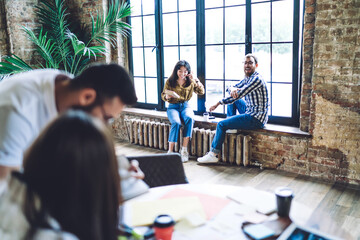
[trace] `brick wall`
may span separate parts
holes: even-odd
[[[1,54],[7,55],[13,53],[23,59],[27,62],[35,63],[34,49],[34,45],[28,40],[25,34],[22,30],[20,26],[25,26],[33,29],[36,25],[36,17],[34,13],[34,7],[36,3],[37,5],[37,0],[23,0],[21,1],[1,1],[0,6],[1,17],[0,24],[1,29],[0,32],[0,44],[6,44],[1,46],[0,51],[4,53]]]
[[[35,51],[35,46],[28,40],[26,35],[22,30],[20,26],[26,26],[33,30],[36,26],[37,19],[34,6],[38,4],[38,0],[28,0],[14,1],[7,0],[3,1],[0,1],[0,57],[6,55],[13,53],[23,59],[26,63],[37,64],[39,57]],[[96,20],[97,13],[103,13],[105,7],[106,10],[108,0],[66,0],[65,4],[72,20],[78,23],[78,26],[86,27],[90,31],[91,19],[91,12]],[[110,50],[110,45],[109,48],[109,52],[111,52],[113,56],[109,56],[108,61],[116,62],[124,66],[128,66],[127,59],[126,50],[123,46],[125,40],[119,36],[119,46]],[[105,59],[100,59],[100,61],[105,61]]]

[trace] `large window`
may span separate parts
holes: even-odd
[[[225,89],[243,79],[243,55],[251,52],[258,56],[259,62],[258,70],[263,76],[267,83],[270,101],[269,112],[269,122],[296,125],[299,117],[298,105],[299,101],[299,56],[301,27],[299,23],[301,14],[300,0],[153,0],[131,0],[130,4],[134,7],[130,20],[132,27],[132,34],[129,46],[130,58],[130,69],[133,74],[140,107],[154,108],[165,111],[166,107],[160,96],[165,81],[171,73],[176,62],[180,59],[184,59],[190,62],[193,71],[206,87],[206,96],[200,96],[194,95],[190,102],[196,113],[201,113],[207,109],[213,104],[226,96]],[[215,114],[219,116],[225,116],[227,107],[218,107]]]

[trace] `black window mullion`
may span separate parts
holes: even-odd
[[[223,99],[225,96],[225,63],[226,56],[225,49],[225,23],[225,0],[223,0],[223,34],[223,41],[222,45],[223,51],[223,80],[222,78],[223,84]],[[225,106],[222,106],[223,109],[222,110],[225,115]]]
[[[146,73],[145,68],[146,64],[145,59],[145,49],[144,45],[145,47],[144,40],[144,32],[143,15],[143,9],[142,2],[143,0],[141,2],[141,17],[142,33],[142,42],[143,58],[143,69],[144,73],[143,77],[144,81],[145,97],[145,103],[147,103],[147,99],[146,82]]]
[[[181,58],[180,53],[180,23],[179,19],[180,21],[179,17],[180,13],[179,12],[179,0],[177,0],[177,24],[178,40],[178,46],[177,44],[178,50],[178,57]]]
[[[206,86],[205,73],[206,68],[205,55],[205,6],[204,1],[206,0],[197,0],[196,3],[196,42],[197,48],[196,46],[197,52],[197,76],[198,78],[204,86]],[[201,96],[198,96],[198,112],[202,113],[206,111],[205,104],[206,98],[206,94],[205,94]]]
[[[299,125],[300,108],[299,107],[300,84],[299,67],[299,24],[300,14],[299,16],[300,10],[300,1],[298,0],[294,0],[294,8],[293,6],[294,11],[293,16],[294,16],[293,29],[293,76],[292,97],[292,114],[293,124],[297,126]]]
[[[251,53],[252,51],[252,32],[251,27],[252,29],[251,20],[251,0],[246,0],[246,18],[245,33],[246,31],[245,40],[245,53]]]
[[[162,0],[155,0],[155,23],[156,21],[155,28],[156,43],[157,59],[157,73],[158,95],[158,107],[161,111],[165,109],[165,103],[162,101],[161,96],[162,89],[164,88],[164,82],[163,78],[164,74],[163,71],[164,67],[163,64],[164,60],[163,51],[163,33],[162,28],[163,30],[162,17]]]
[[[273,103],[273,78],[272,57],[273,57],[272,54],[273,45],[272,36],[273,31],[272,30],[272,7],[273,5],[271,1],[270,3],[270,90],[271,88],[270,93],[271,93],[270,96],[271,101],[269,102]],[[270,113],[269,115],[272,115],[273,112],[272,103],[269,107]]]

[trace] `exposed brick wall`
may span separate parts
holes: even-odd
[[[310,104],[311,100],[311,94],[312,86],[311,82],[312,78],[313,60],[313,48],[315,29],[315,14],[316,0],[306,0],[305,3],[304,21],[303,44],[303,56],[302,89],[301,93],[300,116],[300,130],[308,132],[309,130]]]
[[[6,19],[6,23],[5,23],[0,26],[7,26],[6,32],[2,28],[1,32],[5,33],[4,39],[7,39],[7,44],[6,49],[9,49],[11,53],[13,53],[29,63],[29,62],[34,63],[35,61],[34,50],[35,46],[27,38],[25,34],[22,30],[20,26],[24,26],[28,27],[32,29],[36,27],[36,16],[34,12],[34,7],[37,3],[37,0],[24,0],[20,1],[4,1],[4,7],[5,15],[1,18]]]
[[[13,53],[23,59],[26,63],[37,64],[38,56],[35,51],[35,46],[28,40],[26,35],[22,30],[20,26],[26,26],[33,30],[36,26],[37,20],[34,7],[38,4],[38,0],[32,0],[12,1],[7,0],[3,1],[0,1],[0,56],[7,55]],[[65,4],[68,9],[71,18],[79,23],[79,26],[85,26],[90,30],[91,20],[91,12],[96,20],[97,13],[103,13],[104,7],[106,8],[108,1],[106,0],[66,0]],[[109,57],[109,59],[124,66],[128,66],[127,59],[126,50],[127,48],[122,45],[126,45],[126,41],[119,36],[119,48],[111,49],[112,57]],[[100,60],[105,62],[105,58]]]
[[[0,1],[0,60],[4,55],[8,55],[10,51],[9,46],[9,41],[7,31],[7,25],[5,7],[5,3],[4,1]]]

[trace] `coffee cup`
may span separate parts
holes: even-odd
[[[277,213],[279,217],[289,217],[290,210],[291,206],[291,202],[294,196],[293,192],[290,188],[284,187],[280,187],[275,190],[276,199],[277,205]]]
[[[153,227],[155,232],[155,236],[156,240],[171,240],[173,231],[174,229],[175,222],[171,216],[169,215],[167,215],[163,214],[165,215],[160,215],[155,218]]]
[[[208,112],[204,112],[203,115],[204,121],[209,121],[209,113]]]

